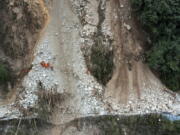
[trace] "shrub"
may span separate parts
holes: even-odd
[[[96,78],[98,82],[104,85],[106,85],[107,82],[111,79],[113,71],[114,64],[113,63],[113,51],[108,48],[110,47],[105,47],[102,42],[103,42],[101,38],[102,37],[97,37],[96,36],[95,41],[96,44],[92,46],[91,53],[92,51],[91,55],[91,59],[92,67],[90,69],[91,72],[94,77]]]
[[[180,83],[179,85],[180,79],[180,4],[179,0],[131,0],[132,4],[133,9],[134,8],[139,20],[144,28],[150,36],[152,43],[151,47],[150,48],[147,52],[146,59],[147,57],[147,62],[152,69],[158,72],[161,79],[167,86],[168,87],[173,90],[179,90],[180,88]]]
[[[8,80],[9,82],[10,77],[7,69],[3,64],[0,64],[0,84],[3,84],[7,82]]]

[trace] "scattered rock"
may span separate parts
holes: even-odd
[[[123,8],[125,6],[121,4],[120,7]]]
[[[123,23],[124,26],[127,30],[131,30],[131,26],[125,23]]]

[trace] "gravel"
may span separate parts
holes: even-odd
[[[41,41],[43,42],[39,44],[35,53],[35,57],[33,63],[33,67],[32,69],[24,79],[23,84],[23,86],[25,90],[21,96],[22,97],[20,101],[19,100],[20,105],[27,109],[27,108],[35,106],[38,99],[38,97],[37,93],[39,89],[39,85],[38,87],[39,82],[41,82],[44,89],[45,90],[57,90],[58,84],[59,84],[55,77],[55,72],[51,69],[42,67],[40,63],[43,61],[47,62],[45,63],[50,63],[52,66],[55,61],[56,60],[54,55],[49,51],[49,45],[48,41]],[[60,93],[63,93],[63,91],[60,91]]]

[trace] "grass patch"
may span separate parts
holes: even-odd
[[[47,90],[45,90],[45,89],[41,82],[39,82],[39,90],[37,94],[38,96],[38,107],[36,111],[38,115],[38,118],[42,120],[48,121],[53,112],[55,108],[63,102],[68,95],[59,93],[55,90],[57,89]]]

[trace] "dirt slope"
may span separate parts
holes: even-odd
[[[141,52],[143,52],[142,46],[145,42],[144,34],[139,27],[131,14],[130,7],[128,1],[118,0],[98,0],[100,1],[93,0],[89,1],[77,0],[50,0],[48,5],[50,17],[48,24],[37,45],[34,55],[33,65],[31,70],[25,77],[22,83],[24,88],[17,98],[18,105],[27,110],[34,108],[40,108],[42,104],[37,107],[39,98],[37,93],[40,91],[39,86],[43,87],[44,92],[54,92],[64,97],[64,99],[53,103],[55,107],[52,111],[49,121],[55,127],[45,130],[46,134],[58,135],[66,128],[66,124],[78,118],[92,116],[123,114],[127,115],[160,112],[176,112],[173,109],[173,104],[176,103],[176,97],[162,90],[163,87],[159,80],[154,76],[146,65],[142,62]],[[92,48],[101,44],[102,50],[113,51],[113,75],[108,74],[109,81],[105,86],[98,82],[98,80],[92,72],[95,64],[92,64]],[[52,68],[45,68],[39,64],[43,61],[49,63]],[[67,131],[63,134],[73,135],[73,129],[72,132]],[[44,101],[44,103],[48,102],[52,101]],[[96,68],[100,65],[96,65]],[[45,111],[41,113],[46,113]]]
[[[143,64],[143,46],[146,46],[147,40],[145,33],[137,24],[137,20],[136,19],[132,13],[131,8],[129,1],[119,0],[114,0],[116,1],[111,1],[111,5],[112,13],[115,11],[115,16],[112,16],[111,21],[112,19],[112,29],[115,37],[114,40],[115,56],[114,60],[115,64],[115,68],[113,76],[109,83],[108,82],[106,93],[106,97],[111,96],[116,99],[117,102],[127,103],[129,98],[130,94],[135,97],[140,99],[142,94],[145,90],[150,88],[150,90],[154,91],[159,90],[164,88],[160,81],[156,78],[145,64]]]
[[[64,89],[64,92],[69,94],[71,98],[67,98],[54,112],[52,116],[51,122],[58,125],[67,123],[75,118],[89,116],[108,114],[113,114],[126,112],[138,113],[145,112],[147,113],[152,111],[150,106],[145,106],[152,100],[158,100],[153,103],[155,104],[160,101],[160,105],[168,102],[161,99],[164,97],[169,100],[174,100],[174,98],[170,95],[162,91],[163,87],[161,83],[151,72],[147,66],[143,64],[141,54],[143,50],[141,46],[144,45],[145,41],[144,36],[134,22],[135,21],[129,10],[130,6],[127,1],[102,1],[98,2],[94,1],[88,2],[86,12],[90,12],[82,17],[79,13],[77,13],[75,4],[84,4],[78,1],[54,0],[52,4],[51,16],[51,20],[46,31],[45,36],[40,40],[47,40],[51,51],[56,57],[54,65],[54,69],[56,76],[60,83],[60,89]],[[114,61],[115,67],[112,78],[107,85],[106,89],[100,86],[90,74],[87,74],[87,68],[80,48],[89,43],[85,42],[81,42],[82,38],[91,40],[93,36],[92,35],[96,32],[95,28],[98,28],[98,22],[100,19],[97,14],[100,14],[97,9],[101,6],[105,8],[104,12],[105,18],[101,28],[103,32],[103,27],[110,28],[113,35],[113,47],[115,51]],[[57,126],[52,130],[51,134],[60,134],[62,127]],[[88,20],[85,16],[90,14],[95,16]],[[166,110],[165,106],[154,109]],[[88,23],[84,25],[81,21],[85,19]],[[127,25],[132,26],[131,30],[128,30]],[[104,35],[109,34],[105,29]],[[100,94],[101,96],[94,95],[93,93]],[[134,105],[130,106],[134,100],[135,101]],[[85,32],[85,38],[81,35]],[[103,97],[103,92],[105,92],[105,97]],[[153,97],[156,92],[157,96]],[[131,15],[132,19],[128,19]],[[75,7],[73,11],[73,6]],[[76,16],[79,15],[79,18]]]
[[[29,73],[29,77],[25,78],[25,84],[36,83],[30,78],[32,77],[38,80],[39,77],[43,84],[47,89],[53,87],[54,82],[47,79],[53,77],[53,80],[57,80],[57,93],[65,93],[69,95],[54,111],[50,120],[50,122],[57,125],[66,123],[78,117],[93,115],[101,113],[104,113],[104,108],[103,104],[94,97],[93,94],[94,89],[102,89],[100,85],[96,83],[95,79],[91,75],[86,74],[87,68],[81,50],[80,31],[82,27],[77,16],[72,8],[72,2],[65,0],[54,0],[52,3],[52,7],[50,7],[50,20],[48,25],[38,45],[39,49],[38,48],[35,58],[33,70]],[[49,62],[53,67],[53,71],[45,69],[39,67],[39,63],[43,60]],[[35,70],[44,70],[45,74],[47,74],[47,78],[43,78],[43,72],[42,74],[36,73],[32,73],[37,71]],[[57,130],[53,129],[51,134],[59,134],[61,128],[57,128]],[[23,99],[21,103],[26,104],[31,103]],[[32,87],[27,87],[26,91],[32,90]],[[29,95],[28,99],[32,98],[32,95]],[[52,76],[48,74],[53,72]],[[40,50],[41,54],[37,52]],[[42,77],[36,76],[38,74]]]
[[[42,85],[47,91],[56,88],[57,92],[63,95],[68,95],[62,103],[55,110],[51,121],[56,124],[65,123],[75,118],[80,117],[96,115],[128,113],[128,114],[141,113],[157,112],[161,111],[168,112],[171,110],[175,98],[161,89],[162,85],[158,80],[151,72],[146,65],[143,64],[141,58],[142,47],[141,46],[145,40],[135,23],[133,16],[131,16],[130,6],[127,1],[107,1],[103,0],[99,1],[93,1],[89,2],[76,0],[67,1],[63,0],[55,0],[51,2],[50,13],[50,20],[44,33],[41,38],[36,51],[32,69],[26,77],[24,81],[25,92],[23,92],[24,98],[20,102],[25,108],[35,105],[38,98],[35,93],[38,91],[38,82],[40,81]],[[91,48],[96,45],[100,45],[96,43],[95,36],[96,36],[102,40],[98,40],[102,46],[114,50],[114,64],[115,66],[112,78],[107,85],[107,87],[104,87],[96,81],[96,80],[88,71],[83,53],[91,54]],[[41,61],[49,62],[53,69],[53,70],[43,68],[40,64]],[[82,50],[83,47],[86,51]],[[127,28],[131,26],[131,29]]]

